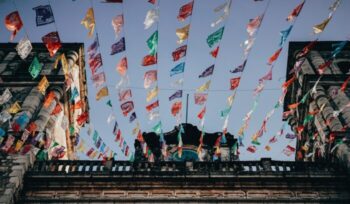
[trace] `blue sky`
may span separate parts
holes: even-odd
[[[143,131],[150,131],[154,123],[148,122],[146,110],[146,91],[143,87],[143,74],[152,68],[141,66],[141,60],[148,52],[146,41],[157,28],[159,33],[158,56],[158,78],[160,109],[160,115],[164,131],[172,130],[176,122],[170,111],[171,105],[167,98],[176,91],[170,84],[180,76],[170,77],[169,71],[178,64],[172,61],[171,53],[177,48],[175,30],[186,25],[191,21],[190,35],[186,45],[188,45],[184,78],[184,94],[190,94],[189,101],[189,122],[198,125],[197,115],[201,107],[194,104],[193,92],[207,80],[197,77],[205,69],[214,63],[214,59],[208,54],[212,49],[207,46],[206,37],[224,25],[225,31],[220,46],[220,53],[215,62],[215,69],[208,97],[205,130],[209,132],[220,131],[224,122],[220,117],[219,111],[225,108],[226,98],[230,95],[229,86],[229,79],[235,77],[228,71],[242,63],[243,53],[240,44],[247,39],[246,26],[248,20],[262,14],[268,1],[256,2],[252,0],[233,0],[230,15],[225,22],[213,28],[209,25],[220,16],[212,10],[217,6],[225,2],[224,0],[195,0],[192,19],[188,18],[185,22],[180,22],[176,19],[180,7],[190,0],[160,0],[160,23],[145,31],[143,23],[147,11],[154,7],[145,0],[124,0],[123,6],[119,4],[104,4],[97,0],[93,2],[103,62],[112,101],[117,119],[123,134],[132,150],[134,137],[130,132],[134,126],[129,124],[129,118],[122,115],[115,85],[121,79],[115,69],[116,65],[122,57],[127,56],[128,60],[128,74],[130,79],[136,112]],[[270,4],[247,63],[230,115],[228,131],[236,135],[245,114],[249,111],[253,104],[253,89],[258,85],[258,79],[268,71],[267,60],[278,48],[280,40],[280,31],[288,28],[290,24],[285,19],[293,8],[299,4],[302,0],[271,0]],[[83,42],[86,48],[93,42],[93,38],[86,37],[88,32],[80,23],[90,5],[90,0],[50,0],[56,22],[45,26],[37,27],[35,21],[34,7],[48,4],[47,0],[24,1],[16,0],[16,4],[25,26],[16,37],[16,43],[25,35],[24,28],[32,42],[41,42],[41,37],[57,28],[62,42]],[[261,123],[267,112],[271,110],[281,94],[281,85],[285,79],[288,44],[286,44],[275,66],[273,73],[273,80],[268,82],[260,98],[258,107],[252,116],[252,120],[246,134],[246,147],[250,142],[250,138],[260,127]],[[329,14],[328,6],[334,1],[328,0],[307,0],[301,13],[287,41],[308,41],[316,39],[312,32],[312,26],[321,23]],[[106,120],[111,111],[109,107],[105,105],[107,99],[96,102],[95,95],[97,91],[92,85],[90,78],[91,72],[87,69],[91,121],[94,127],[106,143],[119,154],[118,159],[125,159],[114,139],[112,132],[113,124],[107,124]],[[271,145],[272,149],[269,153],[263,148],[270,137],[278,131],[282,124],[281,115],[283,110],[279,109],[270,120],[267,126],[267,132],[260,141],[262,145],[258,147],[258,151],[254,154],[247,152],[242,147],[240,158],[244,160],[254,160],[263,157],[270,157],[280,160],[294,160],[293,156],[287,157],[280,152],[288,144],[295,145],[295,142],[282,138],[275,144]],[[346,21],[349,17],[350,1],[343,1],[324,32],[320,36],[320,40],[345,40],[350,33],[350,27]],[[111,45],[117,41],[111,23],[111,18],[124,12],[124,31],[126,43],[126,52],[114,55],[109,55]],[[6,15],[16,9],[11,0],[1,0],[0,5],[0,18],[4,19]],[[11,33],[4,26],[0,26],[0,42],[8,42]],[[82,137],[91,142],[84,128],[81,133]],[[185,118],[183,113],[182,122]],[[289,127],[285,128],[290,131]]]

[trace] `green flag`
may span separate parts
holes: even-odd
[[[227,107],[226,109],[222,110],[220,115],[222,119],[223,118],[225,117],[230,113],[231,109],[232,106]]]
[[[303,105],[306,101],[309,95],[309,92],[307,92],[303,97],[300,102],[301,103],[303,103]]]
[[[309,114],[304,118],[303,125],[306,125],[309,121],[313,120],[314,116],[314,115]]]
[[[73,125],[71,125],[69,129],[70,133],[70,135],[74,135],[75,129]]]
[[[37,154],[36,155],[36,160],[41,161],[49,160],[48,159],[48,153],[47,152],[43,150],[39,150]]]
[[[95,143],[97,142],[98,138],[99,135],[97,131],[95,129],[93,136],[93,138],[92,138]]]
[[[40,74],[42,67],[42,66],[39,61],[37,57],[35,56],[29,68],[29,71],[31,75],[34,79]]]
[[[152,129],[156,134],[160,134],[161,132],[161,121],[159,121]]]
[[[224,27],[222,27],[210,35],[208,36],[207,41],[208,44],[210,48],[212,48],[214,44],[218,42],[222,38],[224,30]]]
[[[257,145],[261,145],[259,144],[261,143],[256,140],[252,140],[251,143]]]
[[[108,100],[106,104],[111,107],[112,107],[112,105],[111,100]]]
[[[149,53],[152,57],[153,56],[155,55],[157,51],[158,39],[158,31],[155,31],[150,37],[147,41],[147,44],[150,50]]]

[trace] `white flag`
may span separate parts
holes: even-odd
[[[146,29],[150,28],[151,26],[159,20],[159,14],[157,9],[152,9],[148,11],[145,18],[144,22],[145,28]]]
[[[232,0],[229,0],[223,4],[219,6],[214,9],[214,12],[218,12],[222,10],[223,10],[224,13],[215,21],[212,24],[211,22],[211,27],[214,27],[219,24],[223,21],[229,16],[231,4],[232,4]]]
[[[7,87],[6,89],[0,97],[0,105],[4,105],[3,104],[8,102],[12,97],[12,95],[9,89]]]
[[[30,53],[32,49],[32,45],[28,38],[25,37],[21,39],[17,45],[16,48],[18,54],[23,60],[27,58],[27,57]]]

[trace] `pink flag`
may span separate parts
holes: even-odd
[[[157,81],[157,70],[151,70],[147,71],[144,75],[144,88],[146,88],[146,89],[150,87],[152,83],[155,83],[153,82]]]
[[[263,17],[264,16],[258,16],[253,19],[251,19],[247,26],[247,31],[249,36],[253,36],[261,24]]]
[[[119,93],[119,101],[124,101],[129,99],[133,96],[132,95],[131,89],[127,89],[125,90],[120,90]]]
[[[119,62],[117,65],[116,69],[121,76],[125,76],[125,75],[127,71],[128,66],[127,63],[127,58],[125,57],[123,57]]]
[[[208,95],[207,93],[196,93],[194,94],[195,104],[200,105],[202,105],[206,102]]]
[[[95,87],[96,88],[100,87],[104,82],[105,84],[105,73],[103,72],[101,72],[97,74],[93,74],[91,78]]]
[[[266,80],[272,80],[272,69],[271,67],[267,74],[263,76],[263,77],[259,79],[259,83],[261,83]]]
[[[115,32],[116,37],[118,37],[118,36],[120,33],[122,29],[124,22],[123,16],[122,14],[120,15],[115,16],[112,20],[112,25]]]
[[[134,105],[132,101],[128,101],[122,104],[121,105],[121,109],[123,113],[124,116],[127,116],[129,112],[130,112],[134,109]]]

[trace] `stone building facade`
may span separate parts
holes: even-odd
[[[285,113],[289,113],[288,121],[293,131],[298,135],[296,160],[313,161],[325,160],[329,161],[334,160],[341,160],[350,168],[350,151],[349,147],[350,131],[350,90],[349,86],[345,83],[350,75],[350,46],[349,42],[335,58],[331,57],[338,42],[332,42],[324,41],[322,42],[316,42],[316,44],[306,56],[301,55],[302,49],[311,43],[309,42],[290,42],[286,79],[286,81],[292,78],[294,69],[300,69],[296,73],[296,80],[288,87],[288,91],[285,100],[284,109]],[[299,103],[293,112],[288,105]],[[298,62],[301,64],[298,68]],[[321,69],[323,73],[320,74]]]

